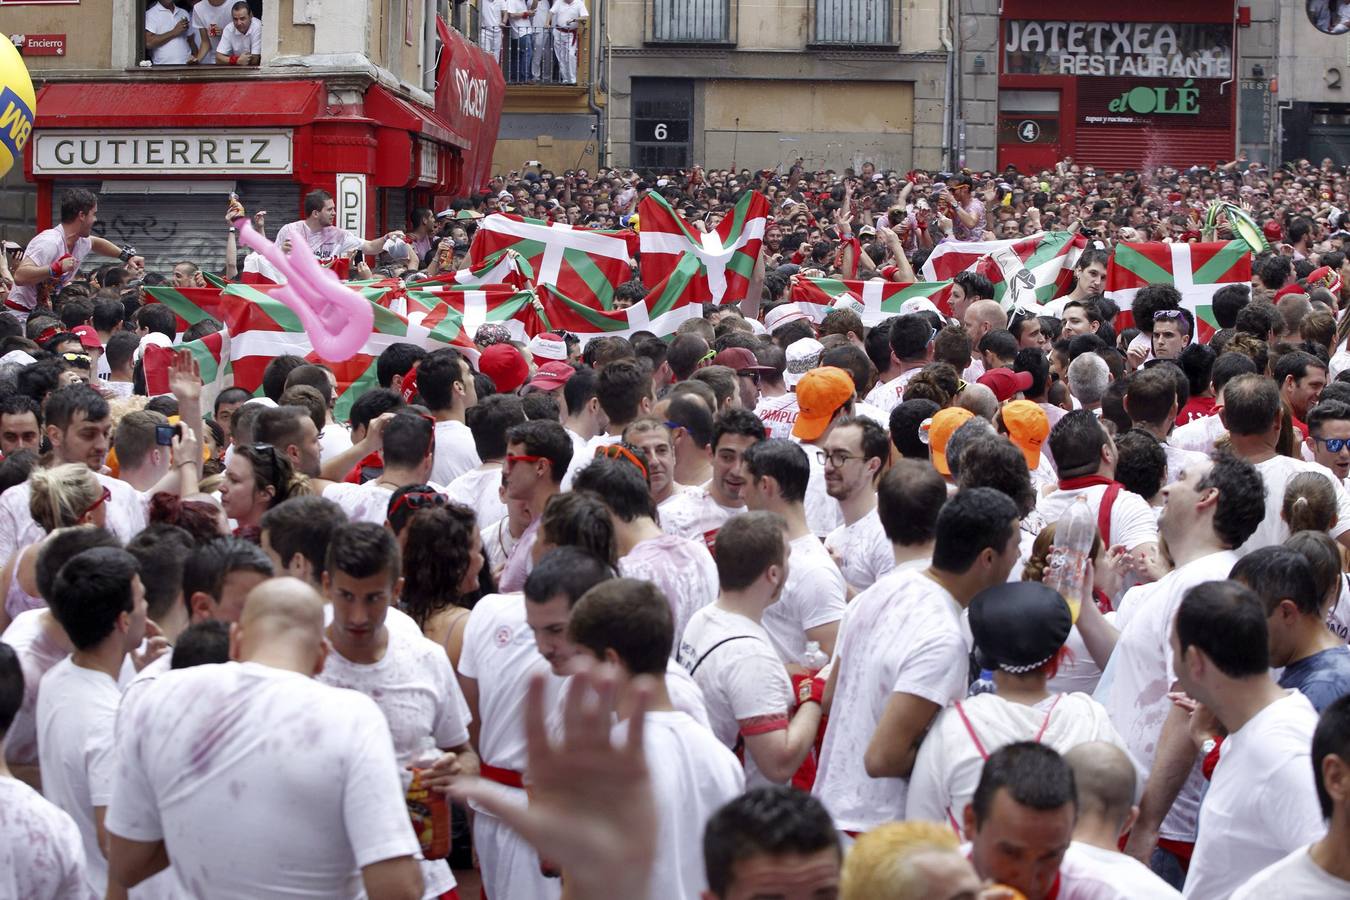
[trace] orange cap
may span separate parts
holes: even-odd
[[[944,476],[950,476],[951,472],[945,454],[946,446],[952,435],[959,427],[975,415],[969,410],[957,407],[949,407],[939,410],[929,421],[927,434],[931,460],[938,472]]]
[[[793,427],[792,435],[803,441],[815,441],[826,431],[838,410],[849,402],[855,395],[855,387],[851,376],[841,368],[829,366],[815,368],[803,374],[796,387],[796,395],[800,412]]]
[[[1029,469],[1033,470],[1039,467],[1041,448],[1049,433],[1050,426],[1047,414],[1038,404],[1027,400],[1017,400],[1005,404],[1001,410],[1002,419],[1010,440],[1024,455]]]

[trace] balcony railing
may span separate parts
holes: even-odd
[[[575,32],[566,32],[555,28],[535,27],[523,29],[502,28],[496,37],[489,31],[479,31],[479,43],[482,48],[497,58],[508,85],[587,85],[589,75],[589,27],[585,23]]]
[[[811,45],[868,47],[887,46],[897,43],[892,31],[892,0],[813,0]]]
[[[735,42],[731,0],[651,0],[649,11],[649,43],[727,44]]]

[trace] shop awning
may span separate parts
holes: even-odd
[[[427,139],[463,149],[471,147],[471,141],[457,132],[451,124],[440,117],[435,111],[418,106],[391,93],[379,85],[374,85],[365,94],[365,116],[379,122],[382,126],[406,130]]]
[[[322,81],[240,80],[225,82],[111,82],[49,83],[38,90],[36,129],[77,128],[147,128],[232,127],[296,126],[311,122],[323,113],[327,92]]]
[[[451,191],[458,195],[466,195],[485,189],[491,176],[491,168],[505,92],[504,78],[497,60],[450,28],[438,16],[437,27],[442,46],[438,61],[435,102],[437,115],[457,132],[470,138]]]

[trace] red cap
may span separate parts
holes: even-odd
[[[1031,372],[1017,372],[1003,367],[990,370],[980,377],[976,382],[991,389],[1000,403],[1005,402],[1013,397],[1019,392],[1023,392],[1031,388],[1033,381]]]
[[[1282,227],[1277,220],[1272,219],[1266,221],[1262,227],[1263,233],[1267,240],[1273,242],[1281,240],[1283,235]]]
[[[545,391],[552,391],[564,385],[576,373],[576,369],[567,363],[558,361],[549,361],[538,367],[534,376],[529,382],[530,387]]]
[[[89,349],[103,349],[103,345],[95,328],[91,325],[79,325],[70,330],[75,334],[80,336],[82,346]]]
[[[718,353],[712,361],[713,365],[729,367],[738,374],[749,372],[768,372],[774,370],[770,367],[760,365],[753,352],[743,347],[729,347]]]
[[[479,371],[493,379],[499,392],[504,393],[512,393],[525,383],[529,375],[529,367],[524,357],[518,349],[509,343],[491,344],[481,352],[479,360]]]

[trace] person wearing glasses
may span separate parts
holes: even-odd
[[[297,476],[288,458],[269,444],[252,444],[234,448],[235,452],[226,467],[225,476],[220,489],[222,506],[227,516],[235,522],[235,535],[248,537],[256,543],[260,538],[262,516],[273,506],[308,489],[304,476]]]
[[[1350,404],[1336,400],[1327,399],[1319,402],[1308,410],[1306,447],[1312,454],[1314,461],[1332,471],[1344,485],[1350,474]]]
[[[1193,319],[1190,313],[1183,309],[1163,309],[1153,312],[1152,353],[1154,359],[1177,359],[1190,341],[1194,330]]]
[[[500,590],[505,593],[521,590],[532,566],[533,546],[540,527],[543,511],[551,497],[560,492],[560,485],[572,459],[574,445],[562,425],[556,421],[536,420],[514,426],[507,431],[507,452],[503,474],[504,495],[508,506],[513,502],[523,504],[530,521],[508,555],[498,578]]]

